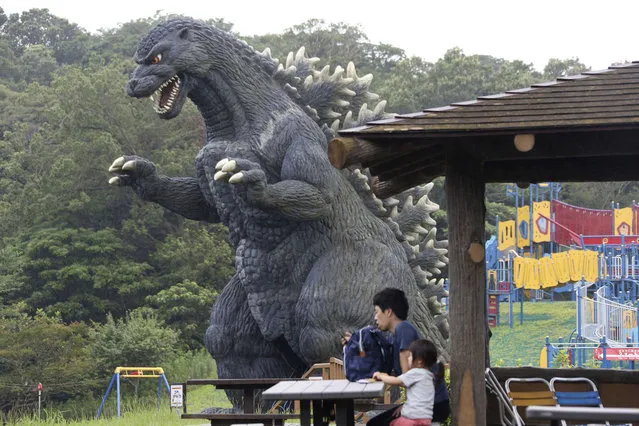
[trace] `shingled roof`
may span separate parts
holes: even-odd
[[[560,78],[555,81],[463,102],[410,114],[399,115],[391,119],[369,122],[364,126],[340,131],[340,137],[329,144],[329,155],[336,168],[357,164],[370,169],[372,175],[377,177],[378,187],[373,189],[380,195],[385,196],[446,173],[446,158],[463,152],[483,161],[486,182],[596,181],[609,180],[638,180],[639,148],[639,61],[598,71],[588,71],[576,76]],[[525,153],[515,148],[512,138],[522,134],[534,135],[534,148]],[[617,167],[603,168],[605,162]]]
[[[393,119],[369,122],[367,126],[340,131],[342,135],[380,136],[384,134],[412,133],[417,132],[422,136],[475,135],[491,134],[524,130],[529,131],[556,131],[562,129],[600,127],[639,126],[639,61],[625,66],[613,66],[606,70],[585,72],[579,75],[559,78],[555,81],[533,85],[529,88],[508,91],[500,94],[480,97],[476,100],[454,103],[448,106],[427,109],[422,112],[400,115]]]

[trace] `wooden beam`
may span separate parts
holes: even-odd
[[[379,165],[370,168],[371,175],[378,176],[380,180],[389,180],[398,178],[412,174],[421,171],[428,175],[433,175],[435,170],[445,170],[445,155],[443,152],[440,154],[431,155],[420,157],[416,153],[413,159],[403,161],[398,159],[397,161],[387,163],[387,167],[383,168]]]
[[[397,194],[421,184],[427,183],[439,176],[443,174],[443,165],[441,170],[437,172],[429,174],[422,170],[418,170],[412,173],[385,181],[380,180],[376,177],[374,177],[372,188],[373,193],[380,199],[384,199]]]
[[[521,152],[516,149],[514,142],[514,135],[502,135],[460,140],[456,142],[463,142],[465,147],[486,161],[496,161],[530,159],[580,158],[585,157],[639,155],[639,132],[635,130],[612,130],[606,131],[542,133],[535,134],[535,145],[529,152]],[[456,143],[454,140],[449,143]]]
[[[330,163],[336,168],[341,169],[353,165],[360,165],[363,167],[369,167],[386,161],[390,158],[401,157],[411,152],[419,150],[425,150],[437,142],[427,142],[422,140],[408,139],[404,139],[380,142],[374,142],[360,138],[354,137],[339,137],[330,141],[328,147],[328,155]]]
[[[519,160],[489,161],[485,162],[484,176],[486,182],[527,182],[531,183],[553,181],[620,181],[639,180],[639,155],[629,156],[611,156],[580,158],[571,158]]]
[[[484,227],[485,213],[484,198],[485,188],[481,161],[454,151],[448,159],[446,174],[446,189],[449,230],[449,295],[451,374],[451,397],[453,417],[453,425],[465,426],[469,424],[481,426],[486,425],[486,393],[484,376],[487,346],[487,338],[486,331],[487,317],[485,296],[486,292],[485,261],[473,262],[471,247],[484,244]],[[470,413],[460,401],[472,394],[474,411]],[[472,413],[473,417],[470,423],[468,417]],[[472,391],[468,390],[469,384]]]

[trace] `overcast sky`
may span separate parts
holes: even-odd
[[[312,18],[360,25],[373,43],[387,43],[404,49],[407,54],[419,56],[432,63],[442,56],[447,49],[458,46],[467,54],[486,54],[510,60],[520,59],[541,71],[551,57],[563,59],[575,57],[594,69],[603,69],[615,62],[639,60],[638,16],[639,0],[573,1],[549,0],[415,0],[391,1],[375,0],[297,0],[252,0],[193,1],[167,0],[108,0],[99,2],[71,0],[3,0],[1,6],[7,14],[34,8],[48,8],[52,14],[69,20],[92,32],[102,28],[111,28],[134,19],[152,17],[159,9],[166,13],[178,13],[202,19],[219,18],[234,24],[234,30],[243,35],[276,33]]]

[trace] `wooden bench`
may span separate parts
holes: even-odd
[[[209,420],[211,425],[220,426],[229,426],[234,424],[259,423],[276,426],[283,425],[286,419],[295,418],[299,418],[299,414],[293,413],[255,413],[255,390],[261,390],[266,389],[284,380],[292,380],[283,378],[266,378],[264,379],[195,379],[187,380],[183,387],[183,410],[182,419],[198,419]],[[243,412],[239,413],[187,413],[187,389],[191,386],[196,386],[198,385],[211,385],[218,389],[234,389],[243,391]]]
[[[295,418],[299,418],[299,414],[270,414],[248,413],[212,413],[208,414],[204,413],[185,413],[180,417],[183,419],[201,419],[210,421],[211,425],[224,426],[228,426],[240,424],[259,423],[266,425],[283,426],[286,419]]]

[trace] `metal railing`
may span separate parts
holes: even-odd
[[[587,297],[587,286],[581,286],[576,289],[578,306],[577,315],[577,327],[579,331],[579,336],[594,342],[598,342],[604,337],[611,346],[626,344],[639,341],[639,334],[637,308],[630,304],[623,304],[612,300],[607,297],[608,287],[603,286],[596,291],[593,298]]]

